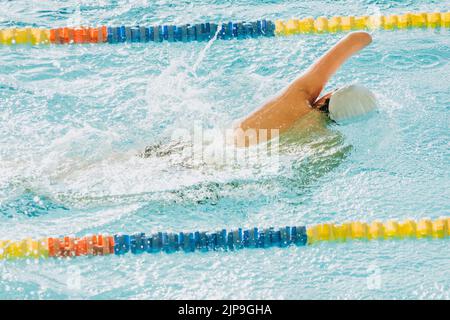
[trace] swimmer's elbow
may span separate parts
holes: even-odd
[[[357,31],[349,34],[347,36],[348,39],[355,44],[360,45],[358,46],[364,47],[368,45],[372,42],[372,36],[367,32],[361,31]]]

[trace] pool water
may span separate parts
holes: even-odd
[[[137,155],[149,145],[157,143],[179,128],[191,128],[194,122],[208,128],[222,126],[253,111],[261,103],[284,87],[343,35],[339,34],[307,35],[212,42],[39,46],[0,46],[0,239],[101,233],[212,230],[224,228],[296,225],[355,220],[436,218],[450,213],[450,130],[450,38],[447,30],[375,31],[373,44],[351,59],[332,77],[327,90],[355,81],[371,88],[381,101],[377,115],[345,125],[330,124],[319,138],[287,143],[276,164],[269,161],[255,167],[186,166],[176,155],[143,158]],[[450,299],[450,255],[448,239],[446,240],[358,242],[231,252],[152,254],[67,259],[0,261],[0,299],[108,299],[223,299],[312,299],[316,298],[353,299]],[[3,2],[0,11],[0,27],[23,26],[51,27],[72,25],[186,23],[190,22],[268,19],[326,15],[403,13],[409,11],[449,11],[450,1],[184,1],[41,1]]]

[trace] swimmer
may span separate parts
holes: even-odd
[[[314,139],[310,129],[319,130],[326,129],[321,125],[312,125],[313,123],[317,124],[317,117],[313,112],[327,115],[331,120],[338,122],[357,117],[376,109],[377,103],[375,96],[370,90],[362,86],[353,84],[344,86],[319,96],[331,77],[347,59],[364,48],[372,42],[372,36],[366,32],[353,32],[346,35],[325,53],[302,74],[278,94],[265,103],[255,111],[243,119],[236,121],[231,131],[232,137],[226,142],[233,144],[237,147],[248,147],[274,138],[279,134],[285,141],[294,140],[298,143],[300,136],[298,126],[300,130],[309,129],[302,134],[308,139]],[[170,144],[158,144],[147,147],[141,156],[147,157],[167,155],[185,148],[185,144],[176,141]],[[259,134],[264,132],[264,136]]]
[[[275,129],[280,134],[287,132],[301,119],[314,110],[327,114],[330,119],[338,123],[342,121],[360,116],[374,110],[378,104],[374,95],[369,89],[359,85],[347,85],[324,94],[319,98],[320,94],[330,78],[347,59],[364,48],[372,42],[372,36],[366,32],[352,32],[345,36],[315,62],[301,75],[278,94],[244,119],[237,122],[235,129],[235,142],[237,146],[247,146],[252,144],[245,134],[250,131],[256,132],[258,143],[261,139],[258,134],[262,130],[268,133]]]

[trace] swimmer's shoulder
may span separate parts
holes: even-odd
[[[300,143],[304,140],[310,140],[319,135],[328,133],[330,131],[327,127],[330,121],[328,117],[322,112],[316,110],[312,110],[310,112],[296,121],[292,127],[280,136],[280,141],[286,143],[293,142]]]

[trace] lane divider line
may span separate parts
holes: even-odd
[[[80,27],[74,28],[68,27],[47,29],[43,28],[18,28],[0,29],[0,45],[29,44],[29,45],[50,44],[122,43],[127,42],[175,42],[208,41],[217,33],[217,39],[224,40],[279,36],[287,36],[297,34],[320,34],[325,33],[348,32],[354,30],[372,30],[377,29],[392,30],[416,28],[450,28],[450,12],[408,12],[398,15],[346,16],[334,16],[329,18],[322,16],[316,18],[310,17],[299,19],[279,20],[273,21],[264,19],[250,22],[237,22],[215,23],[211,22],[181,25],[123,26]]]
[[[258,228],[229,230],[223,229],[216,232],[182,232],[178,233],[160,232],[150,235],[139,233],[131,235],[124,234],[108,235],[94,235],[82,237],[52,237],[36,240],[29,238],[18,241],[4,240],[0,242],[0,259],[8,259],[31,258],[35,259],[89,256],[121,255],[129,253],[135,254],[164,252],[168,253],[180,251],[186,252],[231,251],[247,248],[262,248],[312,245],[321,242],[343,242],[353,240],[433,239],[443,239],[449,237],[450,227],[450,217],[442,217],[435,220],[425,218],[418,221],[409,219],[399,222],[395,220],[390,220],[385,222],[377,221],[369,223],[357,221],[340,224],[326,223],[309,226],[289,226],[278,228]]]

